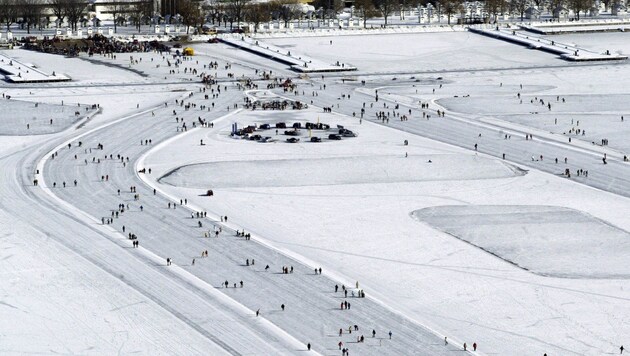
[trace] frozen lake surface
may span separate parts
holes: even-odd
[[[481,355],[524,353],[558,355],[615,355],[630,333],[627,261],[628,252],[630,165],[622,159],[630,149],[627,138],[630,93],[623,79],[630,76],[628,63],[570,64],[554,56],[465,32],[342,35],[345,31],[332,31],[330,36],[259,37],[261,41],[329,63],[344,62],[358,66],[357,73],[298,76],[286,66],[221,44],[194,43],[195,56],[175,64],[173,57],[154,52],[71,58],[15,49],[1,53],[50,72],[62,73],[74,79],[69,83],[0,84],[2,120],[0,127],[0,220],[6,231],[2,234],[0,300],[1,353],[146,354],[235,354],[290,355],[305,352],[310,342],[313,354],[339,354],[339,341],[354,355],[462,354],[463,344]],[[357,137],[311,143],[304,129],[299,143],[289,144],[283,131],[263,130],[274,142],[260,143],[230,137],[232,125],[319,121],[358,132]],[[588,47],[627,51],[624,33],[569,35],[560,39]],[[307,110],[250,110],[243,103],[258,100],[298,100],[309,105]],[[86,106],[97,104],[102,111],[88,120],[82,120]],[[206,87],[199,82],[203,72],[220,82]],[[290,78],[295,91],[277,86]],[[314,131],[310,134],[326,138],[329,131]],[[367,298],[355,297],[361,289]]]

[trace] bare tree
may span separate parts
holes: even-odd
[[[582,12],[586,13],[594,4],[594,0],[569,0],[568,5],[573,11],[576,15],[578,20],[580,19],[580,12],[584,11]]]
[[[407,0],[398,0],[395,10],[397,10],[399,13],[399,18],[400,20],[404,20],[405,19],[404,15],[404,11],[408,8],[409,4],[409,1]]]
[[[184,0],[179,2],[179,13],[182,17],[183,23],[187,28],[186,32],[188,35],[190,27],[197,28],[202,26],[205,21],[205,17],[203,13],[201,8],[198,3],[191,0]]]
[[[39,0],[20,0],[18,7],[19,15],[22,19],[23,23],[26,24],[27,33],[30,34],[31,27],[36,27],[40,22],[42,15],[43,11],[42,7],[43,3]]]
[[[486,0],[485,3],[486,10],[489,16],[493,17],[495,24],[498,20],[498,15],[504,12],[507,7],[507,5],[506,0]]]
[[[296,18],[299,18],[302,14],[300,3],[296,0],[277,0],[272,2],[272,6],[278,18],[283,20],[286,27],[290,21]]]
[[[566,5],[565,4],[565,0],[548,0],[547,4],[549,12],[551,12],[554,18],[557,18],[557,15],[556,10],[561,8]]]
[[[312,5],[321,10],[321,15],[322,19],[332,18],[337,13],[344,8],[344,4],[342,0],[316,0]]]
[[[520,14],[520,20],[523,21],[524,19],[525,12],[527,9],[529,5],[529,0],[510,0],[510,5],[511,11]]]
[[[48,0],[48,8],[53,14],[57,19],[58,28],[59,27],[60,27],[64,20],[66,16],[66,11],[65,0]]]
[[[459,0],[438,0],[438,2],[441,6],[441,11],[445,14],[447,15],[448,23],[450,26],[451,22],[451,17],[455,14],[462,12],[463,8],[463,3]]]
[[[221,17],[223,20],[225,24],[226,27],[229,21],[230,27],[230,29],[233,29],[233,24],[235,20],[235,18],[233,10],[228,3],[224,3],[222,9]],[[219,24],[220,26],[220,22],[219,20]]]
[[[379,11],[374,5],[373,0],[355,0],[354,4],[355,10],[362,19],[363,17],[363,25],[365,29],[367,26],[367,20],[371,18],[375,17],[379,15]]]
[[[221,3],[215,2],[213,2],[205,6],[207,7],[206,11],[213,25],[214,23],[215,25],[215,21],[218,21],[219,25],[220,25],[224,11],[224,5]]]
[[[136,28],[140,33],[142,24],[146,23],[148,18],[150,18],[153,14],[154,9],[153,6],[153,2],[149,0],[150,1],[146,1],[138,2],[130,6],[129,9],[130,19]]]
[[[331,12],[331,16],[336,17],[338,13],[339,13],[345,8],[345,4],[344,0],[333,0],[332,2],[332,6],[330,10]]]
[[[230,24],[230,28],[233,29],[233,22],[236,21],[238,27],[240,27],[240,23],[242,22],[245,10],[246,7],[250,0],[229,0],[225,5],[225,9],[227,16],[231,19]]]
[[[111,14],[114,20],[114,31],[116,34],[117,30],[117,25],[118,25],[120,21],[120,17],[124,14],[128,13],[130,9],[130,4],[126,2],[115,2],[113,3],[107,7],[108,12]]]
[[[0,19],[6,27],[7,32],[10,32],[10,26],[16,22],[18,17],[20,14],[19,4],[18,0],[0,0]]]
[[[249,4],[245,9],[245,19],[254,25],[254,32],[257,32],[260,23],[267,22],[271,20],[271,7],[269,3],[265,2],[266,3],[259,3]]]
[[[65,13],[68,18],[69,24],[73,30],[77,30],[77,25],[85,13],[88,4],[86,0],[62,0],[65,8]]]
[[[397,6],[397,4],[396,0],[374,0],[374,4],[376,8],[384,18],[384,26],[387,26],[388,22],[388,17],[390,16],[391,12],[395,10]]]

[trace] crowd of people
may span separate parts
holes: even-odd
[[[33,42],[26,42],[25,49],[34,50],[47,53],[58,54],[69,56],[78,56],[81,52],[86,53],[90,56],[97,54],[101,55],[140,52],[151,52],[155,51],[161,53],[170,51],[170,46],[162,42],[156,40],[148,41],[140,41],[136,40],[130,41],[122,41],[98,34],[94,34],[84,39],[64,39],[60,37],[45,37],[41,40]]]
[[[110,145],[107,137],[94,138],[90,141],[68,144],[67,149],[56,151],[50,158],[50,164],[64,164],[64,160],[60,160],[60,155],[64,155],[72,161],[81,161],[79,175],[83,175],[92,184],[101,184],[95,197],[102,193],[109,194],[117,199],[102,199],[102,201],[118,201],[100,217],[101,224],[110,226],[117,230],[127,239],[133,248],[139,249],[142,241],[144,248],[151,248],[153,244],[145,242],[153,239],[146,236],[148,232],[138,227],[145,214],[152,214],[160,205],[170,210],[167,214],[188,214],[191,219],[195,220],[201,236],[219,238],[227,231],[243,241],[252,240],[252,234],[243,230],[232,230],[228,224],[228,217],[213,218],[206,212],[189,207],[187,197],[175,201],[164,196],[154,189],[149,192],[138,184],[122,188],[119,183],[124,181],[135,158],[165,138],[148,136],[144,134],[134,142],[136,148],[133,153],[119,151]],[[213,100],[222,101],[221,93],[227,92],[227,86],[207,84],[196,97],[192,91],[184,98],[165,103],[163,107],[152,110],[149,115],[152,120],[165,120],[176,128],[192,126],[196,123],[204,123],[203,127],[213,128],[211,117],[216,115],[207,113],[205,102],[212,99],[205,95],[206,91],[213,92]],[[203,261],[212,259],[211,249],[203,249],[200,255],[192,253],[188,266],[198,268]],[[242,288],[247,289],[248,285],[244,279],[237,279],[233,282],[230,278],[220,282],[225,289]],[[56,181],[49,187],[62,196],[69,196],[75,194],[76,190],[68,190],[65,181],[58,185]],[[306,269],[290,265],[281,267],[284,274],[307,273]],[[186,264],[178,257],[167,256],[165,265],[169,266]],[[259,257],[250,256],[245,259],[245,265],[251,268],[256,268]],[[288,106],[297,110],[303,107],[291,101],[277,101],[275,105]],[[138,172],[142,175],[152,175],[152,167],[139,167]],[[263,261],[264,271],[268,271],[275,261]],[[322,275],[322,267],[311,269],[315,275]],[[290,312],[288,305],[285,301],[281,306],[281,310]],[[364,294],[355,294],[353,290],[349,297],[363,298]],[[258,309],[256,315],[265,315],[264,310]],[[34,180],[36,184],[40,179],[40,174],[36,174]],[[175,121],[168,121],[169,116],[175,116]],[[98,172],[97,177],[91,177],[94,171]],[[346,348],[344,353],[349,355],[350,349]],[[79,181],[74,180],[75,187]],[[248,101],[253,105],[256,101]],[[306,345],[310,349],[312,344]]]
[[[201,236],[221,238],[225,230],[243,241],[250,241],[252,237],[251,233],[231,228],[227,216],[220,215],[220,219],[209,217],[207,212],[196,210],[189,206],[186,198],[174,201],[153,190],[152,194],[140,194],[135,186],[122,188],[115,185],[118,180],[112,179],[116,174],[129,174],[127,170],[115,170],[112,165],[118,165],[124,169],[130,161],[129,156],[120,152],[106,152],[104,144],[99,141],[91,143],[86,149],[80,145],[68,146],[68,152],[76,159],[84,158],[84,166],[99,165],[97,177],[87,177],[96,180],[112,193],[116,191],[121,200],[118,204],[101,217],[101,224],[112,225],[130,239],[133,247],[138,248],[143,233],[135,231],[127,231],[130,226],[117,223],[131,211],[138,213],[128,220],[142,219],[142,214],[146,214],[147,210],[167,206],[169,210],[166,214],[182,214],[182,210],[197,222],[196,227],[202,231]],[[150,113],[153,118],[157,112],[160,118],[174,116],[175,120],[169,121],[178,132],[185,132],[189,126],[196,127],[197,123],[203,128],[214,128],[209,112],[214,113],[215,105],[207,102],[211,100],[222,101],[222,94],[229,90],[226,84],[216,84],[216,76],[198,72],[203,68],[191,68],[199,62],[183,69],[186,74],[191,73],[201,77],[204,86],[196,97],[192,91],[186,98],[167,103]],[[384,100],[387,94],[380,93],[381,104],[376,104],[379,100],[379,93],[375,90],[372,102],[363,102],[361,106],[349,108],[361,114],[361,120],[365,116],[386,125],[391,117],[403,122],[414,120],[430,120],[433,112],[439,118],[447,118],[445,110],[429,108],[428,102],[419,101],[411,108]],[[277,99],[255,100],[245,97],[242,107],[254,109],[261,108],[265,110],[284,110],[289,108],[299,110],[308,107],[305,101]],[[111,44],[101,46],[77,48],[81,51],[91,51],[97,53],[123,53],[133,50],[134,46]],[[283,79],[271,77],[268,73],[264,73],[266,80],[273,79],[266,88],[292,92],[296,96],[308,96],[298,90],[298,84],[292,81],[289,86],[279,84]],[[341,309],[350,312],[354,309],[346,297],[365,298],[365,293],[356,282],[356,289],[349,289],[341,285],[344,301],[339,304]],[[350,349],[345,345],[355,342],[360,344],[366,342],[364,335],[358,335],[359,326],[353,324],[348,330],[348,336],[354,331],[356,336],[337,342],[342,355],[349,355]],[[204,249],[200,255],[190,250],[187,261],[180,261],[166,256],[166,265],[190,263],[191,267],[207,262],[197,260],[197,258],[210,259],[208,251]],[[226,289],[237,288],[246,288],[250,284],[239,278],[221,279],[220,285]],[[346,93],[335,103],[319,104],[328,112],[345,104],[342,99],[350,99],[350,93]],[[249,79],[244,85],[236,81],[229,87],[244,91],[254,87],[254,82]],[[143,151],[148,150],[155,140],[143,137],[138,138]],[[248,256],[244,259],[247,267],[256,268],[254,256]],[[281,266],[281,274],[293,274],[294,265]],[[220,66],[216,61],[203,66],[206,71],[215,70]],[[268,271],[275,261],[261,261],[266,267],[260,271]],[[311,104],[320,97],[316,89],[311,94]],[[141,46],[136,49],[140,51],[158,51],[158,49]],[[59,185],[54,181],[53,188],[66,189],[66,181]],[[579,169],[577,174],[588,178],[588,170]],[[379,339],[379,344],[385,339],[392,339],[393,331],[387,331],[388,338]],[[142,173],[151,174],[151,168],[142,166]],[[280,309],[289,313],[288,305],[282,302]],[[255,316],[264,315],[266,310],[258,308]],[[371,331],[372,338],[376,340],[377,328],[373,327]],[[314,268],[315,275],[322,275],[322,268]],[[543,154],[538,154],[532,157],[543,161]],[[178,69],[184,62],[178,61],[173,65]],[[477,151],[482,148],[475,142],[473,150]],[[306,269],[298,267],[295,270],[305,274]],[[475,341],[472,345],[473,351],[477,351],[478,346]],[[59,152],[55,152],[51,159],[57,160]],[[318,91],[325,91],[327,85],[323,84]],[[344,328],[339,328],[339,336],[344,335]],[[239,104],[227,105],[228,111]],[[231,70],[231,65],[225,64],[225,70]],[[78,180],[67,180],[77,186]],[[39,176],[35,176],[34,182],[37,186]],[[528,133],[526,140],[534,140]],[[335,285],[335,293],[339,292],[339,286]],[[467,350],[468,346],[465,342],[462,350]],[[312,346],[309,341],[306,347],[310,350]],[[444,345],[449,345],[446,336]],[[175,75],[173,69],[168,74]],[[234,76],[225,74],[232,80]],[[358,298],[355,303],[362,303]],[[90,174],[86,169],[85,176]]]

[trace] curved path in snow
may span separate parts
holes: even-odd
[[[540,130],[497,120],[481,120],[472,115],[447,111],[445,117],[438,119],[436,111],[443,108],[434,102],[430,102],[430,109],[423,110],[431,116],[430,120],[422,119],[422,109],[417,105],[400,104],[399,114],[407,114],[411,110],[411,119],[403,122],[392,117],[387,124],[375,119],[375,111],[392,111],[397,97],[386,94],[387,87],[375,88],[359,87],[337,83],[329,86],[327,90],[319,91],[316,97],[306,97],[320,107],[340,103],[339,108],[333,106],[333,112],[351,116],[353,112],[359,113],[363,102],[367,103],[364,120],[474,151],[474,144],[478,144],[478,153],[500,158],[505,154],[505,160],[525,167],[529,167],[559,176],[564,174],[565,167],[571,170],[571,180],[602,190],[628,197],[630,196],[630,163],[623,161],[623,155],[617,151],[606,147],[594,146],[578,139],[569,144],[566,137]],[[353,92],[352,100],[338,101],[342,94]],[[579,169],[588,170],[588,177],[578,176],[574,173]],[[379,90],[379,101],[374,103],[374,88]],[[607,164],[603,165],[602,158],[606,152],[608,157]],[[533,134],[533,140],[525,140],[525,134]],[[568,164],[563,164],[564,157],[568,157]],[[505,134],[511,135],[511,139],[504,139]],[[389,108],[383,108],[384,102]],[[553,160],[558,157],[558,164]],[[538,159],[543,155],[543,160]],[[374,107],[370,108],[372,102]]]
[[[170,315],[174,323],[172,327],[197,337],[198,343],[170,351],[194,354],[294,354],[310,342],[315,352],[323,354],[339,354],[337,343],[342,340],[353,354],[450,354],[463,351],[451,343],[445,347],[441,336],[371,297],[345,299],[341,293],[334,293],[335,280],[325,275],[314,275],[312,262],[303,262],[298,256],[273,249],[264,243],[264,236],[248,241],[235,236],[234,225],[216,221],[219,211],[209,211],[210,219],[191,218],[192,210],[175,199],[154,192],[138,175],[135,165],[152,147],[179,134],[172,110],[176,110],[190,125],[200,113],[196,110],[186,111],[170,102],[168,107],[154,108],[155,116],[149,111],[127,117],[91,130],[70,130],[44,138],[36,146],[8,153],[0,159],[3,170],[0,191],[2,209],[17,211],[24,222],[36,221],[40,229],[57,242],[109,275],[130,291],[149,300],[156,311]],[[600,163],[601,151],[581,145],[568,145],[555,136],[529,130],[536,138],[532,141],[524,141],[522,128],[477,121],[465,115],[448,113],[446,118],[437,118],[432,103],[432,120],[421,120],[421,111],[411,106],[414,119],[407,122],[392,120],[388,126],[469,149],[479,142],[479,152],[495,156],[505,153],[508,161],[556,174],[564,170],[565,165],[552,163],[548,158],[568,156],[570,169],[589,169],[589,178],[579,182],[621,194],[628,193],[627,166],[613,157],[605,167]],[[354,89],[354,86],[332,85],[313,99],[316,105],[327,106],[338,102],[337,97]],[[369,93],[357,93],[334,111],[349,115],[359,110],[363,101],[370,102]],[[231,87],[216,102],[219,108],[242,102],[243,93]],[[110,226],[101,224],[101,219],[112,218],[120,203],[126,206]],[[125,235],[132,232],[139,237],[140,248],[134,249]],[[38,167],[43,174],[40,178],[41,187],[32,187],[33,174]],[[219,238],[203,238],[204,232],[222,228]],[[281,266],[293,266],[292,274],[280,274]],[[340,303],[346,300],[352,304],[351,310],[340,310]],[[529,161],[530,156],[544,154],[546,161]],[[348,326],[357,324],[360,331],[348,334]],[[218,120],[226,113],[218,110],[211,114]],[[366,336],[366,343],[355,343],[358,335]],[[130,157],[125,166],[116,156]],[[141,145],[139,141],[151,139],[154,145]],[[379,104],[392,101],[384,93]],[[208,258],[200,258],[200,251],[209,250]],[[174,260],[173,266],[164,266],[167,257]],[[504,133],[513,134],[512,140],[503,140]],[[386,335],[390,329],[395,334],[391,342]],[[245,266],[246,259],[257,261],[255,265]],[[202,99],[194,95],[190,101],[202,103]],[[366,118],[372,118],[376,107],[368,112]],[[377,338],[371,338],[371,329],[377,330]],[[177,204],[177,209],[168,209],[168,203]],[[98,143],[105,145],[103,151],[96,148]],[[221,287],[227,279],[230,288]],[[260,310],[261,316],[256,319],[255,310]],[[50,152],[58,152],[57,156],[51,159]],[[340,328],[345,330],[342,336],[337,335]],[[232,286],[244,282],[243,288]]]
[[[235,236],[235,231],[227,225],[212,219],[196,219],[191,209],[158,193],[143,184],[135,169],[135,163],[152,145],[141,145],[140,140],[151,139],[154,145],[178,134],[173,108],[190,124],[200,115],[198,110],[186,111],[170,102],[168,106],[153,110],[155,117],[149,111],[101,127],[65,142],[55,150],[56,158],[47,157],[43,169],[44,188],[54,197],[35,189],[37,205],[46,205],[91,230],[98,233],[72,233],[77,253],[91,257],[96,264],[121,276],[121,281],[153,300],[199,334],[227,352],[233,354],[293,354],[311,342],[314,351],[324,354],[339,353],[337,343],[342,340],[353,354],[424,354],[439,355],[462,351],[451,343],[444,347],[442,337],[371,298],[352,298],[344,299],[342,292],[334,293],[335,281],[323,275],[314,275],[312,266],[307,266],[296,258],[270,248],[265,244]],[[220,96],[217,108],[242,101],[242,92],[232,88]],[[112,218],[112,213],[118,211],[119,204],[124,204],[125,210],[109,225],[101,225],[101,219]],[[124,236],[129,233],[137,234],[141,249],[134,249]],[[217,237],[206,238],[203,233],[221,228],[223,232]],[[339,310],[343,301],[351,302],[351,310]],[[286,275],[280,272],[283,266],[292,267],[294,272]],[[350,325],[358,325],[361,330],[348,334]],[[365,335],[365,343],[355,343],[358,335]],[[61,219],[53,231],[64,231]],[[208,249],[209,257],[201,258],[200,252]],[[173,260],[173,266],[165,266],[166,257]],[[124,166],[118,157],[130,157]],[[246,266],[247,259],[256,261],[255,265]],[[391,329],[395,337],[390,341],[387,334]],[[262,315],[256,319],[254,312],[259,309]],[[200,95],[190,100],[203,102]],[[376,338],[370,337],[373,329],[378,333]],[[221,212],[210,212],[210,216],[219,216]],[[24,172],[25,182],[32,176]],[[245,286],[234,288],[242,280]],[[340,338],[339,328],[346,329]],[[229,289],[221,285],[228,280]],[[217,109],[215,118],[223,115]],[[99,143],[103,145],[103,150],[96,149]],[[104,245],[96,250],[93,245]],[[168,208],[170,202],[176,209]]]

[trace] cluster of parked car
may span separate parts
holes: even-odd
[[[337,125],[338,133],[330,133],[328,136],[328,140],[340,140],[344,137],[357,137],[357,134],[350,130],[345,128],[341,125]],[[292,130],[288,130],[284,132],[285,135],[290,136],[300,136],[300,131],[297,127],[301,127],[300,123],[295,123]],[[305,127],[308,129],[315,129],[330,130],[330,126],[325,124],[315,124],[307,123]],[[322,138],[317,136],[310,137],[310,142],[322,142]],[[287,142],[294,143],[299,142],[299,138],[293,137],[287,138]]]
[[[296,129],[302,129],[302,128],[314,130],[326,130],[330,129],[330,125],[325,124],[321,123],[312,123],[308,122],[303,126],[301,122],[295,122],[289,127]],[[275,124],[275,128],[286,128],[288,127],[286,123],[282,122],[279,122]],[[264,124],[259,127],[262,129],[267,129],[271,128],[269,124]]]
[[[246,137],[245,138],[251,141],[255,141],[263,143],[271,142],[272,141],[272,137],[259,135],[257,134],[253,134],[255,135],[246,135]]]
[[[289,143],[295,143],[300,142],[301,130],[303,128],[311,130],[324,130],[329,131],[331,130],[330,125],[319,123],[312,123],[308,122],[303,126],[301,122],[295,122],[289,127],[285,122],[279,122],[274,125],[268,124],[262,124],[258,126],[250,125],[237,131],[232,135],[237,135],[248,140],[260,142],[270,142],[275,140],[270,136],[263,136],[259,134],[254,134],[255,131],[260,130],[268,130],[274,128],[276,129],[276,134],[278,133],[278,129],[287,129],[282,133],[286,136],[290,136],[285,141]],[[350,130],[345,128],[341,125],[337,125],[336,133],[329,133],[327,138],[330,140],[341,140],[342,138],[357,137],[357,134]],[[309,142],[322,142],[322,137],[314,136],[309,138]]]

